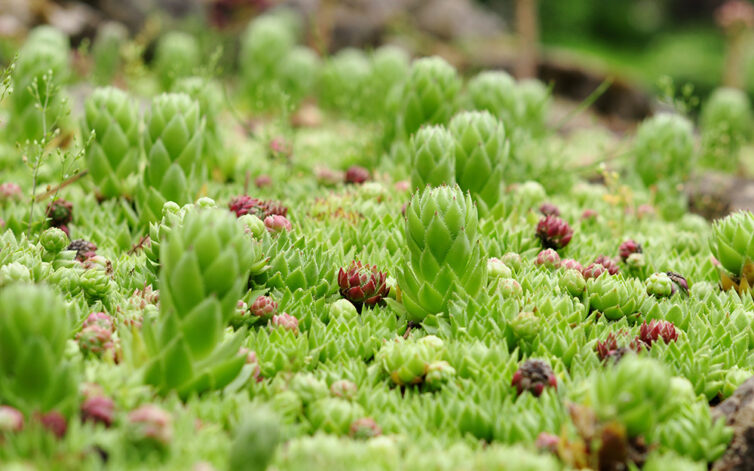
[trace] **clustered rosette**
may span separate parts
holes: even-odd
[[[512,386],[516,388],[517,394],[519,395],[526,391],[531,392],[535,397],[539,397],[548,386],[557,390],[557,378],[549,365],[542,360],[530,359],[522,363],[514,374],[512,380]]]
[[[272,200],[262,200],[245,195],[238,195],[230,200],[228,204],[229,209],[236,214],[239,218],[244,215],[249,214],[253,215],[263,220],[268,216],[277,215],[286,217],[288,212],[288,208],[278,201]]]
[[[558,250],[567,246],[571,240],[573,235],[573,230],[565,220],[553,215],[543,217],[538,223],[536,230],[536,234],[544,248]]]
[[[386,283],[386,274],[382,272],[374,265],[364,264],[360,261],[354,260],[351,265],[345,268],[340,268],[338,275],[338,282],[340,289],[340,294],[346,299],[350,300],[359,310],[364,305],[368,307],[374,306],[382,302],[383,298],[387,297],[389,289]]]

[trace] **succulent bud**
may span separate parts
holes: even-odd
[[[633,339],[629,342],[620,342],[618,337],[615,333],[610,332],[604,341],[598,341],[595,345],[595,350],[601,361],[605,362],[612,361],[616,363],[622,359],[625,354],[632,352],[639,353],[643,348],[643,344],[638,337]],[[625,340],[626,336],[626,331],[619,331],[620,334]]]
[[[112,424],[114,416],[114,402],[110,398],[100,395],[88,398],[82,403],[80,412],[82,421],[85,422],[89,421],[95,423],[101,423],[108,427]]]
[[[559,286],[572,296],[579,297],[584,294],[586,287],[586,281],[580,270],[568,269],[562,276],[559,281]]]
[[[602,265],[597,263],[593,263],[584,268],[582,273],[585,279],[595,279],[599,277],[608,270]]]
[[[595,264],[599,264],[603,266],[607,270],[610,275],[614,275],[618,274],[620,270],[619,266],[616,261],[612,258],[605,255],[600,255],[592,262]]]
[[[558,447],[560,442],[560,438],[556,435],[551,434],[546,432],[541,432],[536,438],[535,445],[537,449],[552,453],[557,453]]]
[[[536,234],[545,249],[553,249],[557,250],[566,247],[569,243],[573,235],[573,230],[566,221],[556,216],[546,216],[537,223]]]
[[[498,258],[493,257],[488,259],[487,264],[488,275],[490,278],[492,280],[500,278],[512,278],[512,273],[511,269],[507,266]]]
[[[559,209],[554,204],[545,202],[539,208],[539,212],[544,216],[552,216],[559,217],[560,213]]]
[[[109,331],[114,332],[113,320],[110,316],[103,312],[93,312],[86,318],[83,324],[82,328],[86,328],[92,326],[96,326]]]
[[[535,261],[535,265],[543,266],[548,269],[557,269],[560,265],[560,257],[556,251],[550,248],[543,250],[539,252]]]
[[[456,374],[456,370],[446,361],[439,360],[430,363],[428,366],[425,378],[425,384],[432,390],[437,390],[454,378]]]
[[[568,258],[570,259],[565,259],[561,260],[560,267],[561,268],[568,270],[569,269],[576,270],[580,272],[582,272],[584,268],[583,267],[578,261]]]
[[[535,397],[539,397],[547,386],[557,389],[557,380],[551,368],[548,364],[541,360],[530,359],[522,363],[514,374],[512,380],[512,385],[516,388],[518,395],[522,394],[525,390],[531,392]]]
[[[10,201],[16,201],[22,199],[22,191],[19,185],[15,183],[11,182],[7,182],[0,184],[0,205]]]
[[[641,325],[640,330],[639,339],[650,348],[652,343],[661,338],[667,345],[672,341],[676,341],[678,337],[678,333],[673,323],[668,321],[658,320],[651,320],[648,324],[645,320]]]
[[[346,320],[352,319],[358,317],[358,312],[355,306],[351,302],[346,299],[339,299],[331,304],[329,309],[330,317],[331,319]]]
[[[52,227],[45,230],[40,236],[40,242],[43,248],[48,252],[54,254],[58,253],[63,250],[68,246],[68,236],[60,229],[56,227]]]
[[[281,327],[287,330],[297,333],[298,331],[298,319],[290,314],[284,312],[278,315],[273,315],[271,322],[272,327]]]
[[[82,272],[79,279],[82,289],[89,300],[101,300],[106,298],[110,291],[112,286],[110,277],[104,270],[96,269],[89,269]]]
[[[343,399],[352,400],[354,399],[358,390],[356,384],[351,381],[347,380],[339,380],[332,383],[330,387],[330,392],[333,396],[338,397]]]
[[[663,273],[654,273],[645,281],[647,294],[660,298],[663,297],[670,297],[673,293],[673,283],[667,275]]]
[[[370,179],[370,173],[366,168],[358,166],[352,166],[347,169],[344,178],[344,182],[352,184],[362,184]]]
[[[97,356],[101,356],[104,352],[114,350],[114,345],[112,339],[112,332],[109,330],[96,325],[91,325],[82,329],[76,336],[77,341],[80,349],[83,353]]]
[[[254,316],[267,319],[271,318],[273,315],[277,314],[278,303],[274,301],[271,297],[267,296],[258,296],[249,308],[249,312]]]
[[[46,211],[46,216],[50,221],[50,225],[53,227],[67,226],[72,220],[73,216],[73,205],[72,203],[61,198],[51,201],[48,205]]]
[[[279,233],[283,231],[292,231],[292,226],[289,220],[285,216],[277,215],[268,216],[264,219],[264,223],[268,230],[273,233]]]
[[[619,248],[619,255],[622,261],[625,263],[630,255],[637,253],[642,253],[642,246],[630,238],[622,243]]]
[[[338,274],[338,282],[340,289],[340,294],[346,299],[350,300],[359,310],[363,304],[370,307],[381,302],[388,294],[389,290],[386,285],[386,274],[382,272],[375,266],[363,264],[359,261],[354,260],[347,269],[341,268]]]
[[[532,312],[520,312],[510,323],[510,326],[516,337],[526,341],[531,341],[536,337],[539,331],[540,321],[538,317]]]
[[[18,262],[12,262],[0,267],[0,286],[5,286],[13,283],[31,281],[31,273],[28,267]]]
[[[315,171],[315,175],[317,180],[319,184],[327,186],[334,186],[344,181],[345,180],[345,176],[344,172],[335,170],[325,167],[318,167]]]
[[[360,440],[364,440],[379,436],[383,433],[378,424],[371,418],[365,417],[355,420],[350,426],[350,436],[355,439]]]
[[[522,266],[522,260],[521,256],[517,253],[513,252],[506,252],[501,259],[503,263],[514,271],[519,272]]]
[[[585,209],[582,213],[581,217],[581,221],[586,222],[590,222],[595,221],[598,217],[598,213],[596,210],[590,209]]]
[[[150,404],[146,404],[132,411],[128,415],[128,419],[131,429],[131,434],[133,439],[138,442],[146,442],[161,446],[167,446],[172,440],[173,435],[172,416],[164,410],[158,406]]]
[[[523,290],[520,284],[515,279],[511,278],[501,278],[496,282],[497,291],[501,293],[505,297],[518,297],[523,294]]]
[[[270,176],[268,175],[261,175],[257,177],[256,177],[254,181],[255,186],[259,188],[262,188],[267,187],[272,185],[272,180]]]
[[[644,258],[644,254],[640,253],[634,253],[627,258],[626,263],[630,270],[639,270],[644,267],[646,263]]]
[[[37,415],[37,418],[43,427],[55,435],[59,439],[65,436],[67,429],[67,420],[59,411],[50,411],[46,413]]]
[[[22,430],[24,426],[24,418],[22,413],[16,409],[10,406],[0,405],[0,437],[5,432],[18,432]]]
[[[258,239],[262,237],[266,230],[266,226],[262,220],[256,216],[250,214],[246,214],[239,217],[239,222],[243,225],[244,229],[247,233],[252,235],[254,238]]]

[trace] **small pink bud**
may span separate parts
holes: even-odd
[[[284,313],[277,315],[272,316],[271,325],[274,327],[280,327],[294,332],[298,332],[298,319],[290,314],[284,312]]]
[[[292,231],[292,226],[290,222],[286,217],[279,215],[272,215],[268,216],[264,219],[264,223],[268,230],[273,233],[278,233],[284,231]]]
[[[2,405],[0,408],[0,435],[4,432],[17,432],[22,430],[24,426],[24,418],[21,412],[12,407]]]

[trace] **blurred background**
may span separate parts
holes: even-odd
[[[141,46],[139,52],[148,65],[157,39],[164,31],[178,29],[194,34],[208,55],[217,51],[219,66],[226,74],[234,70],[238,37],[251,18],[275,7],[286,6],[302,13],[306,42],[323,56],[350,46],[368,48],[388,43],[400,45],[414,55],[440,54],[468,74],[484,68],[503,68],[520,77],[536,76],[554,87],[555,96],[582,101],[609,77],[612,85],[596,102],[596,109],[607,118],[610,126],[619,129],[646,117],[657,107],[658,98],[674,100],[676,94],[688,102],[689,113],[693,115],[695,106],[721,85],[739,88],[754,96],[754,4],[746,0],[501,0],[341,0],[0,0],[0,63],[8,63],[28,30],[37,24],[50,23],[69,34],[75,47],[84,52],[104,29],[120,28]]]

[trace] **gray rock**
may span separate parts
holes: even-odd
[[[726,452],[712,467],[712,471],[754,471],[754,376],[742,384],[731,397],[724,401],[712,410],[713,418],[722,417],[726,418],[726,423],[734,429],[734,434],[731,444]]]

